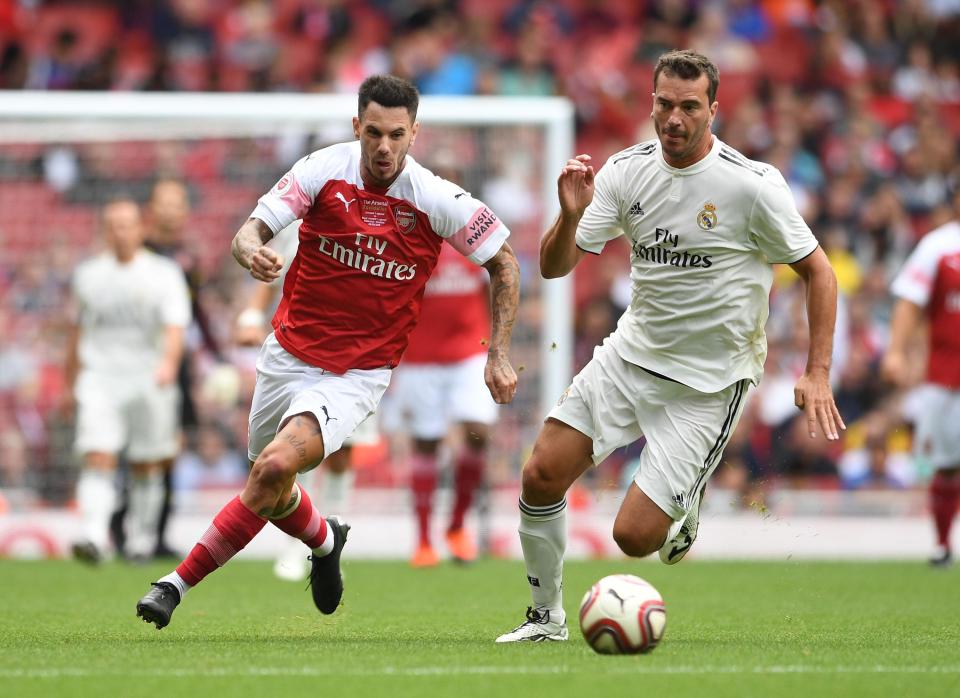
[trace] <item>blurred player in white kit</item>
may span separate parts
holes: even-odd
[[[84,458],[76,495],[82,522],[81,537],[72,544],[73,556],[86,562],[99,563],[108,553],[109,520],[116,502],[115,472],[119,455],[125,448],[132,475],[130,498],[131,519],[127,553],[133,560],[152,557],[163,496],[161,461],[174,456],[179,447],[177,372],[183,350],[185,329],[191,318],[189,295],[181,270],[175,263],[142,247],[145,233],[139,205],[130,198],[118,198],[104,205],[101,222],[107,250],[79,265],[73,276],[72,289],[75,317],[68,346],[66,373],[68,384],[67,407],[76,414],[76,451]]]

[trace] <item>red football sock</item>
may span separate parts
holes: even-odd
[[[411,485],[413,494],[415,512],[417,517],[420,545],[429,544],[430,536],[429,534],[433,495],[437,485],[437,470],[436,455],[414,453],[412,459]]]
[[[248,544],[266,524],[266,520],[257,515],[243,504],[238,496],[232,500],[217,514],[212,523],[188,555],[176,569],[177,574],[188,584],[194,586],[210,573],[222,566]]]
[[[930,484],[930,504],[937,532],[938,542],[941,546],[949,547],[949,541],[950,533],[960,501],[960,476],[953,476],[947,475],[942,472],[936,472]]]
[[[309,496],[304,488],[297,486],[300,492],[300,499],[298,505],[290,514],[278,519],[270,519],[271,523],[284,532],[303,541],[306,545],[312,549],[320,547],[326,539],[328,528],[326,521],[313,505]]]
[[[465,447],[459,455],[456,463],[455,482],[455,495],[449,531],[454,531],[463,527],[464,517],[472,502],[474,494],[481,481],[485,464],[485,457],[482,451]]]

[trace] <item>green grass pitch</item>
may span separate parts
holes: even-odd
[[[207,696],[318,696],[517,697],[696,696],[960,696],[960,570],[931,570],[919,563],[723,563],[688,561],[673,567],[619,560],[567,563],[566,606],[571,621],[571,640],[567,643],[498,646],[493,637],[521,622],[528,597],[521,563],[488,560],[466,568],[448,565],[432,570],[411,570],[404,563],[347,561],[345,604],[333,617],[320,617],[303,587],[274,579],[266,562],[234,562],[191,591],[167,628],[160,632],[135,617],[135,601],[169,566],[132,567],[114,563],[93,570],[71,562],[0,562],[0,694],[7,696]],[[650,656],[599,657],[583,642],[575,617],[581,595],[599,576],[628,571],[647,578],[662,592],[669,612],[664,642]]]

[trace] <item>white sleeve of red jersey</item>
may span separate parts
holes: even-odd
[[[299,160],[288,173],[283,176],[272,189],[261,197],[250,217],[264,221],[275,235],[284,228],[296,220],[304,217],[312,206],[324,184],[336,175],[342,165],[342,158],[350,156],[342,150],[343,143],[316,151]]]
[[[500,250],[510,233],[506,225],[483,203],[454,183],[434,175],[429,187],[429,194],[432,201],[421,209],[427,212],[432,228],[459,252],[476,264],[481,265],[488,261]]]
[[[909,301],[921,307],[926,307],[929,301],[934,284],[939,260],[943,252],[943,247],[940,243],[941,239],[936,230],[924,236],[908,258],[892,284],[891,291],[895,296]]]

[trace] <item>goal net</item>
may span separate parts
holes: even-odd
[[[197,252],[204,281],[201,300],[222,342],[229,342],[231,324],[247,295],[247,279],[230,257],[230,241],[259,198],[301,155],[328,144],[352,139],[351,118],[357,110],[354,95],[83,93],[14,92],[0,97],[0,319],[4,324],[7,375],[0,382],[0,433],[15,434],[29,468],[21,476],[49,500],[68,497],[76,467],[64,462],[70,440],[55,417],[55,368],[62,364],[63,288],[75,263],[98,248],[98,207],[117,193],[131,194],[145,202],[155,180],[170,177],[184,181],[190,193],[189,245]],[[537,266],[539,236],[557,209],[555,184],[560,168],[573,151],[573,109],[563,98],[423,98],[419,114],[422,127],[412,153],[420,162],[454,180],[490,205],[514,232],[510,241],[522,264],[522,303],[515,329],[512,357],[522,382],[514,406],[503,410],[495,433],[492,480],[514,479],[525,448],[529,447],[545,413],[569,382],[572,362],[572,293],[569,279],[542,281]]]

